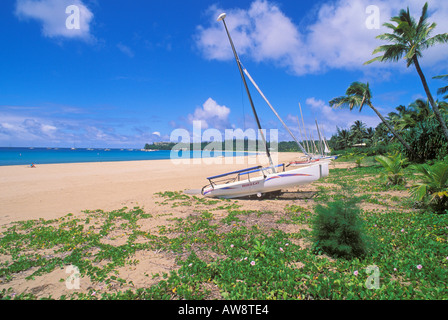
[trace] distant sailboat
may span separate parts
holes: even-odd
[[[239,71],[245,87],[260,134],[266,150],[266,155],[269,160],[269,166],[265,168],[261,166],[254,167],[246,169],[223,174],[207,178],[209,181],[209,185],[204,186],[201,191],[203,196],[217,198],[236,198],[254,195],[260,197],[266,194],[280,191],[286,188],[308,184],[321,178],[328,176],[329,172],[328,162],[323,162],[316,164],[309,164],[300,168],[289,170],[290,164],[284,164],[274,165],[260,123],[246,80],[245,74],[256,88],[268,104],[271,109],[292,136],[304,154],[308,156],[307,152],[281,119],[278,114],[266,98],[242,64],[238,56],[225,21],[226,14],[224,13],[218,17],[218,21],[222,21],[231,45]],[[251,178],[252,173],[257,175]]]

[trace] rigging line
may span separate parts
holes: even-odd
[[[298,128],[299,130],[302,141],[302,142],[304,145],[304,147],[309,154],[309,149],[308,149],[306,144],[305,143],[305,142],[303,134],[300,123],[299,118],[298,116],[297,118]]]
[[[243,65],[244,70],[243,70],[246,75],[252,83],[259,93],[282,124],[291,136],[295,141],[301,150],[305,155],[308,155],[306,151],[294,135],[289,128],[284,122],[276,111],[265,96],[253,79],[250,75],[246,68],[245,69]]]
[[[241,80],[240,82],[241,86],[241,99],[242,103],[243,119],[243,130],[245,133],[246,129],[245,112],[244,95],[244,90],[243,86],[244,86],[242,79]]]

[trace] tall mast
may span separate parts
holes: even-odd
[[[231,45],[238,67],[241,76],[250,102],[259,131],[266,149],[266,153],[269,159],[270,164],[274,173],[276,172],[265,137],[261,127],[261,125],[256,111],[254,105],[244,74],[240,61],[233,42],[227,27],[225,20],[226,15],[227,14],[223,13],[218,17],[217,21],[222,21],[224,25],[225,29]]]
[[[322,138],[319,128],[318,124],[317,119],[315,119],[317,131],[319,139],[319,148],[322,156],[324,155],[324,151],[322,142]]]
[[[302,131],[300,121],[298,116],[297,119],[297,120],[299,132],[301,136],[302,142],[303,143],[305,148],[308,154],[310,152],[309,149],[308,149],[305,141],[304,138]]]

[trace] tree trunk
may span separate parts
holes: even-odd
[[[418,61],[417,57],[414,57],[413,60],[415,66],[420,77],[425,91],[429,101],[435,114],[437,119],[440,123],[442,127],[442,130],[444,134],[447,141],[448,141],[448,129],[445,121],[442,116],[438,107],[433,98],[428,85],[425,77],[422,71]]]
[[[420,160],[420,158],[404,139],[400,136],[386,120],[372,104],[368,104],[371,108],[378,116],[387,127],[390,131],[401,143],[412,155],[414,158]]]

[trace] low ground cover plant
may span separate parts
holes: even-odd
[[[0,299],[7,299],[154,299],[315,299],[407,299],[447,299],[448,261],[448,226],[446,214],[435,214],[430,207],[415,207],[406,186],[394,187],[386,184],[379,176],[383,166],[366,158],[366,166],[332,170],[330,176],[313,185],[318,189],[313,197],[299,200],[264,200],[259,204],[271,204],[270,210],[248,208],[244,206],[253,203],[236,200],[209,200],[176,192],[158,194],[160,208],[166,212],[167,223],[148,229],[157,215],[142,208],[125,208],[109,212],[98,210],[86,212],[81,216],[68,215],[59,219],[25,221],[3,226],[0,233]],[[32,281],[56,270],[66,268],[71,265],[77,266],[83,279],[91,280],[92,288],[62,296],[53,296],[51,292],[36,294],[30,291],[18,292],[15,288],[16,281]],[[172,271],[145,275],[154,284],[146,286],[137,285],[119,273],[126,266],[138,266],[145,262],[137,258],[139,253],[152,251],[174,259]],[[336,242],[336,252],[323,251],[323,245],[314,246],[314,221],[322,212],[340,223],[335,225],[341,229],[334,239],[345,239],[349,241]],[[405,167],[403,173],[410,186],[419,180],[413,168]],[[169,213],[189,211],[185,217],[176,217]],[[350,198],[344,191],[344,184],[351,185]],[[321,230],[323,235],[332,235],[329,231]],[[359,224],[353,222],[350,217],[356,217]],[[364,236],[372,242],[363,242]],[[59,280],[64,285],[65,277]]]

